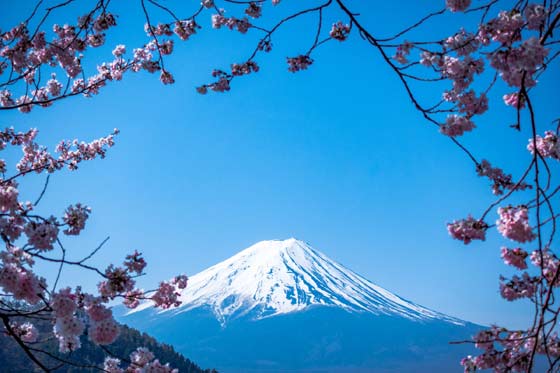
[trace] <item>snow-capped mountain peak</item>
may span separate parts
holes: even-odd
[[[292,238],[285,240],[271,240],[259,242],[229,258],[191,277],[188,285],[181,297],[182,305],[169,312],[180,313],[201,307],[210,307],[220,322],[225,323],[228,319],[248,315],[258,319],[303,310],[309,307],[329,306],[342,308],[350,312],[366,312],[376,314],[394,315],[411,319],[423,320],[438,319],[457,324],[463,324],[460,320],[449,317],[410,302],[376,285],[334,261],[302,241]],[[150,307],[150,304],[143,304],[137,311]]]

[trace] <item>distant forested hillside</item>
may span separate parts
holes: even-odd
[[[174,350],[171,346],[160,343],[148,335],[123,325],[119,338],[106,349],[116,356],[128,359],[130,353],[138,347],[146,347],[163,363],[169,363],[173,368],[177,368],[182,373],[215,373],[214,369],[203,369]],[[74,366],[67,364],[59,368],[55,372],[99,372],[99,369],[91,368],[83,368],[83,366],[97,366],[102,367],[103,362],[108,353],[98,346],[90,342],[86,336],[81,336],[82,347],[70,354],[59,353],[57,340],[53,339],[34,346],[78,365]],[[41,372],[12,338],[0,332],[0,371],[5,373],[26,372]],[[38,357],[50,367],[56,367],[59,363],[44,354],[37,353]],[[49,322],[43,321],[38,325],[34,322],[38,329],[45,331],[52,328]]]

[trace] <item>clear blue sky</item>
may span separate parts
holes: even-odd
[[[133,249],[142,251],[149,262],[148,275],[140,281],[143,287],[153,287],[158,280],[182,272],[192,275],[261,240],[296,236],[374,282],[412,301],[473,322],[525,326],[530,320],[528,304],[507,302],[498,296],[498,275],[512,273],[499,259],[499,247],[505,242],[492,230],[487,241],[466,246],[449,238],[444,223],[471,213],[479,215],[493,199],[488,181],[477,177],[468,158],[415,111],[394,74],[383,63],[379,55],[355,34],[347,43],[330,42],[314,54],[315,64],[306,72],[289,74],[284,58],[305,52],[314,38],[315,16],[297,22],[274,40],[274,51],[257,59],[262,71],[235,81],[231,93],[200,96],[193,87],[211,80],[210,71],[216,67],[225,68],[249,55],[259,35],[250,31],[248,35],[210,28],[210,12],[199,18],[205,29],[188,42],[176,43],[176,52],[165,62],[177,80],[174,86],[162,86],[156,77],[145,73],[126,76],[123,82],[109,85],[98,97],[68,99],[48,109],[36,108],[30,115],[2,112],[0,124],[22,130],[32,127],[40,128],[39,141],[52,149],[60,138],[94,139],[109,133],[115,126],[123,131],[106,159],[83,164],[77,172],[55,174],[39,211],[60,214],[68,204],[80,201],[94,208],[84,235],[66,240],[71,255],[81,257],[109,234],[111,239],[93,263],[117,262]],[[525,145],[528,137],[507,128],[514,120],[514,111],[503,106],[499,98],[504,92],[501,86],[491,97],[491,113],[478,121],[478,129],[463,139],[477,153],[518,176],[530,156],[506,151]],[[374,35],[388,36],[431,10],[442,8],[444,2],[406,2],[353,6]],[[137,2],[114,1],[121,26],[109,34],[107,46],[89,61],[100,61],[117,43],[125,43],[129,50],[146,41]],[[559,73],[551,72],[535,94],[542,129],[554,118],[557,99],[552,93]],[[4,30],[28,14],[34,1],[11,2],[0,19],[0,28]],[[458,29],[461,16],[448,15],[417,37],[439,38]],[[26,199],[35,200],[45,176],[29,176],[22,187]],[[68,270],[62,280],[69,284],[96,284],[96,277]],[[58,14],[53,20],[72,22],[76,13],[74,7]],[[277,10],[280,14],[292,6],[285,0]],[[439,92],[432,90],[425,93],[436,98]],[[169,1],[170,6],[180,6],[180,1]]]

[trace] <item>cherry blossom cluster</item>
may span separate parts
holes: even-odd
[[[53,76],[44,87],[39,87],[40,77],[40,69],[44,66],[58,66],[63,69],[69,78],[75,78],[83,72],[81,56],[88,48],[95,48],[105,44],[105,31],[116,25],[116,16],[103,10],[99,12],[95,11],[79,18],[76,25],[53,25],[53,37],[49,42],[46,31],[39,31],[31,34],[24,23],[18,25],[0,35],[0,66],[10,66],[11,70],[20,75],[8,78],[8,85],[24,82],[30,92],[14,100],[10,91],[4,89],[0,94],[0,105],[6,107],[16,106],[23,112],[30,112],[34,102],[45,107],[50,106],[53,100],[62,95],[62,84]],[[5,71],[0,68],[0,76]]]
[[[464,11],[470,6],[471,2],[471,0],[446,0],[446,5],[449,10],[453,12],[460,12]]]
[[[29,322],[22,323],[12,322],[10,326],[12,330],[23,342],[30,343],[34,343],[38,340],[39,334],[37,329],[34,325]]]
[[[401,64],[405,64],[409,63],[408,57],[413,47],[413,44],[407,41],[405,41],[405,42],[398,46],[395,54],[392,58],[394,59]]]
[[[253,61],[247,61],[247,62],[240,64],[232,64],[231,69],[233,77],[234,76],[238,76],[250,74],[252,72],[258,72],[259,70],[259,66]]]
[[[219,30],[223,26],[225,26],[231,30],[236,30],[242,34],[245,34],[252,26],[248,19],[245,17],[240,19],[233,17],[228,18],[223,15],[224,11],[220,9],[220,13],[212,15],[212,27]]]
[[[336,40],[340,41],[344,41],[347,39],[351,29],[350,25],[344,24],[343,22],[339,21],[338,22],[333,24],[331,29],[329,33],[330,37]]]
[[[161,364],[159,360],[155,358],[152,352],[143,347],[140,347],[130,354],[130,361],[129,366],[125,369],[121,368],[120,365],[121,361],[119,359],[111,357],[105,358],[103,370],[108,373],[142,373],[146,372],[169,373],[178,373],[178,370],[170,367],[169,364]]]
[[[560,286],[560,261],[548,248],[544,248],[546,249],[541,251],[537,250],[532,252],[530,258],[532,263],[537,267],[541,269],[544,278],[548,284],[555,287]]]
[[[543,157],[548,157],[553,159],[560,160],[560,142],[559,138],[557,134],[551,131],[546,131],[544,137],[537,135],[535,139],[536,140],[530,139],[527,148],[530,152],[534,154],[535,144],[536,142],[536,148],[539,154]]]
[[[79,235],[81,231],[85,228],[85,224],[91,212],[91,208],[87,206],[83,206],[81,203],[77,203],[77,204],[73,206],[69,206],[65,212],[63,219],[64,223],[69,227],[62,232],[68,235]]]
[[[392,58],[401,64],[409,64],[409,55],[411,50],[417,47],[421,52],[420,64],[431,68],[439,74],[441,79],[451,81],[453,88],[442,93],[444,101],[454,105],[451,110],[463,115],[450,114],[439,129],[443,134],[453,137],[459,136],[475,127],[471,118],[475,115],[480,115],[488,111],[488,100],[486,91],[478,95],[470,88],[476,77],[485,71],[485,58],[489,64],[508,85],[521,89],[532,87],[536,84],[535,76],[546,62],[549,50],[536,35],[523,37],[524,30],[542,32],[549,11],[540,4],[528,4],[523,11],[515,10],[499,12],[498,16],[480,25],[476,32],[469,32],[463,29],[437,43],[442,50],[428,50],[422,42],[417,45],[413,42],[405,41],[396,47],[396,52]],[[506,105],[520,109],[525,107],[525,98],[518,91],[502,96]],[[451,12],[464,12],[470,7],[471,1],[461,0],[449,1],[445,5]]]
[[[70,170],[74,170],[78,168],[78,164],[84,161],[93,160],[98,156],[104,158],[108,148],[114,146],[114,137],[119,133],[119,129],[115,129],[112,134],[93,141],[89,143],[76,141],[62,141],[56,146],[55,151],[58,155],[58,157],[51,155],[46,148],[39,145],[33,141],[37,132],[34,130],[30,130],[30,136],[27,136],[28,141],[22,143],[23,156],[17,164],[17,168],[20,173],[27,173],[33,171],[39,173],[45,170],[50,173],[61,169],[66,165]],[[10,128],[5,131],[11,131]]]
[[[503,98],[504,102],[507,106],[511,106],[517,109],[521,109],[525,107],[525,100],[523,95],[518,95],[520,94],[516,92],[512,92],[514,93],[504,95]]]
[[[0,286],[5,294],[9,294],[16,300],[23,301],[33,305],[37,304],[44,298],[46,286],[46,280],[38,276],[29,269],[23,267],[23,263],[20,263],[21,259],[9,254],[3,256],[3,265],[0,269]]]
[[[184,289],[187,285],[187,276],[181,275],[177,276],[168,282],[161,282],[156,292],[152,295],[151,299],[157,307],[165,309],[172,307],[176,307],[180,305],[181,301],[179,300],[180,292],[177,290]]]
[[[493,183],[492,187],[492,191],[494,195],[502,195],[505,190],[521,190],[530,189],[532,186],[524,182],[514,183],[510,174],[505,174],[503,170],[499,168],[493,166],[486,160],[482,160],[477,166],[477,175],[489,178]]]
[[[255,2],[251,2],[245,10],[245,14],[253,18],[257,18],[261,17],[262,13],[262,6]]]
[[[536,81],[533,77],[539,68],[544,62],[549,50],[542,45],[537,37],[531,37],[523,42],[519,47],[513,47],[509,46],[505,49],[501,49],[491,54],[490,65],[499,72],[501,77],[508,85],[520,88],[524,86],[531,87],[535,85]]]
[[[440,126],[440,132],[451,137],[461,136],[466,132],[472,131],[475,127],[475,125],[469,118],[452,114],[447,117],[445,124]]]
[[[240,18],[236,17],[225,17],[225,9],[218,9],[213,0],[202,0],[202,7],[208,9],[214,8],[217,12],[211,16],[212,26],[215,29],[220,29],[226,27],[244,34],[251,28],[265,33],[258,43],[256,48],[248,60],[242,64],[232,64],[232,73],[229,74],[221,70],[214,70],[213,76],[220,78],[215,82],[196,87],[197,92],[201,94],[206,94],[210,90],[216,92],[226,92],[230,90],[230,83],[234,77],[245,75],[259,70],[258,65],[252,60],[258,52],[270,52],[272,49],[272,36],[275,31],[286,22],[308,13],[321,13],[324,8],[328,7],[331,3],[329,2],[318,7],[305,10],[283,19],[273,27],[269,29],[252,24],[247,17]],[[329,36],[322,40],[319,39],[323,25],[322,20],[322,16],[319,17],[321,21],[317,33],[315,41],[307,53],[293,57],[287,57],[288,69],[291,73],[307,69],[314,62],[310,56],[311,52],[317,47],[327,41],[331,40],[346,41],[351,30],[351,24],[346,24],[341,21],[334,22],[329,32]],[[234,3],[246,5],[244,12],[245,15],[254,19],[260,18],[262,14],[263,2],[257,1],[251,2],[232,2]],[[273,5],[279,4],[280,0],[272,0]]]
[[[473,240],[480,240],[484,241],[486,237],[486,230],[488,229],[488,225],[482,221],[476,219],[469,215],[466,219],[455,221],[451,223],[447,224],[447,228],[450,235],[455,239],[463,241],[465,244],[469,244]]]
[[[531,353],[531,342],[534,343],[534,338],[528,337],[529,333],[520,331],[510,331],[493,325],[489,330],[485,330],[478,333],[473,337],[477,348],[484,350],[482,354],[475,357],[469,356],[461,361],[465,372],[473,372],[486,369],[491,369],[497,372],[526,372],[529,365],[529,357]]]
[[[511,301],[522,298],[531,298],[535,293],[537,289],[537,285],[539,281],[539,278],[530,276],[527,272],[524,272],[521,277],[515,275],[508,281],[504,278],[502,278],[502,282],[500,284],[500,292],[503,298],[509,301]]]
[[[192,35],[196,33],[196,30],[201,28],[196,22],[195,20],[184,20],[175,22],[174,28],[173,30],[176,35],[182,40],[188,40]]]
[[[511,249],[504,247],[502,247],[501,252],[501,256],[505,263],[509,265],[513,266],[521,270],[527,269],[526,259],[528,255],[526,251],[521,248],[517,248]]]
[[[475,372],[480,370],[491,369],[495,372],[517,372],[521,373],[529,371],[530,362],[533,351],[539,354],[546,354],[552,359],[557,359],[560,355],[560,342],[556,332],[552,333],[545,337],[542,333],[537,333],[537,331],[532,329],[525,331],[521,330],[511,331],[493,325],[490,329],[478,332],[473,338],[476,347],[484,351],[481,355],[474,357],[469,355],[461,361],[465,373]]]
[[[64,255],[59,259],[51,256],[47,259],[63,265],[74,265],[86,270],[92,270],[102,275],[103,279],[98,286],[99,295],[84,293],[79,286],[74,291],[69,287],[49,290],[47,280],[36,273],[35,262],[45,260],[44,252],[54,252],[55,245],[62,247],[61,234],[77,236],[83,231],[91,212],[90,208],[80,203],[69,206],[60,219],[53,216],[45,217],[34,214],[35,205],[30,202],[21,202],[18,181],[24,180],[26,173],[56,172],[65,166],[74,171],[81,162],[105,157],[107,149],[114,145],[114,137],[119,131],[90,143],[75,141],[61,141],[56,148],[57,156],[51,155],[46,148],[36,143],[37,130],[33,129],[26,132],[17,132],[11,127],[0,132],[0,151],[12,145],[22,148],[24,154],[15,167],[15,176],[7,177],[8,167],[2,159],[3,176],[0,180],[0,235],[6,247],[0,251],[0,288],[5,297],[34,306],[35,313],[44,318],[51,317],[53,325],[52,334],[44,336],[46,340],[53,335],[58,339],[60,353],[76,351],[81,345],[81,338],[85,333],[95,345],[107,345],[113,343],[119,335],[119,328],[107,303],[120,296],[127,307],[136,308],[142,300],[152,299],[149,294],[154,293],[156,306],[166,307],[179,305],[180,290],[187,286],[187,277],[182,275],[162,284],[158,290],[146,292],[135,288],[135,277],[144,273],[146,262],[137,250],[126,257],[122,266],[109,265],[103,273],[83,262],[97,252],[97,250],[81,261],[68,261]],[[18,317],[10,322],[10,327],[6,332],[22,344],[35,343],[38,339],[38,332],[31,320],[20,324],[19,319],[25,319],[25,313],[18,313],[17,309],[10,309],[10,313]],[[152,358],[147,363],[134,365],[135,372],[152,371],[173,371]],[[123,47],[115,49],[115,56],[125,52]]]
[[[49,107],[55,101],[71,95],[82,94],[87,97],[95,95],[110,81],[120,81],[126,71],[138,72],[142,70],[152,73],[161,70],[160,79],[163,84],[173,84],[174,80],[170,72],[163,69],[163,56],[171,54],[174,49],[173,40],[158,40],[163,36],[176,36],[182,40],[188,40],[200,27],[192,17],[167,23],[161,23],[156,26],[146,24],[145,29],[151,40],[142,47],[134,49],[132,57],[127,58],[125,45],[118,44],[113,51],[114,60],[97,65],[97,73],[87,77],[84,70],[83,55],[91,48],[97,48],[105,44],[105,32],[116,25],[117,16],[107,11],[105,5],[96,7],[92,12],[79,18],[75,25],[53,25],[52,39],[48,40],[51,32],[39,30],[31,35],[25,23],[15,26],[10,30],[0,34],[0,76],[7,71],[12,71],[4,84],[0,85],[0,109],[18,108],[21,112],[28,113],[35,106]],[[69,78],[66,84],[62,84],[53,70],[50,78],[42,87],[40,77],[48,74],[45,70],[56,68],[60,67]],[[251,25],[243,20],[229,19],[227,23],[228,27],[234,27],[245,33]],[[19,88],[26,93],[18,98],[13,92]]]
[[[222,70],[215,69],[212,74],[213,77],[218,78],[216,82],[208,84],[203,85],[197,88],[197,92],[201,94],[206,94],[209,89],[215,92],[225,92],[230,90],[230,82],[234,75],[229,74]]]
[[[302,70],[306,70],[313,62],[313,58],[312,60],[308,55],[298,55],[300,56],[293,57],[289,57],[287,58],[287,62],[289,66],[288,70],[291,72],[297,72]]]
[[[444,40],[442,45],[449,51],[456,52],[460,56],[467,56],[477,51],[480,46],[480,41],[476,37],[476,35],[468,32],[462,29],[460,31]]]
[[[526,206],[521,205],[519,206],[510,206],[500,207],[498,210],[499,218],[496,223],[499,232],[505,237],[521,243],[530,242],[536,238],[532,228],[529,224],[528,209]]]

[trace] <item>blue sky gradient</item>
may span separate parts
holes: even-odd
[[[14,112],[1,113],[2,125],[22,130],[39,127],[39,142],[52,148],[63,137],[89,140],[109,134],[115,126],[122,130],[106,159],[83,164],[77,172],[61,172],[52,176],[40,212],[61,214],[68,204],[80,201],[92,207],[93,213],[82,236],[65,240],[71,255],[81,257],[108,235],[112,238],[92,263],[103,264],[121,260],[130,250],[140,250],[148,260],[148,274],[139,283],[147,289],[176,273],[194,274],[261,240],[296,236],[379,285],[419,304],[474,322],[524,327],[531,321],[529,303],[501,300],[498,290],[498,275],[514,273],[499,259],[499,248],[506,242],[492,229],[486,242],[466,246],[449,238],[444,223],[471,213],[478,216],[493,199],[488,180],[477,177],[472,162],[415,110],[398,80],[375,51],[354,34],[347,43],[330,42],[316,51],[312,68],[297,74],[288,73],[285,58],[305,52],[313,41],[316,17],[299,20],[274,39],[274,51],[257,59],[262,71],[234,81],[231,93],[198,95],[193,87],[211,81],[210,70],[245,60],[260,36],[251,30],[246,36],[227,30],[210,30],[210,11],[198,19],[204,28],[188,42],[176,42],[176,52],[166,60],[166,66],[174,75],[177,83],[167,87],[145,72],[126,76],[123,82],[111,84],[93,99],[71,98],[46,109],[36,108],[29,116]],[[476,121],[478,128],[462,139],[475,153],[518,177],[531,158],[515,150],[525,146],[529,136],[526,127],[521,134],[508,128],[515,120],[515,111],[502,105],[500,96],[509,91],[499,85],[490,97],[490,113]],[[443,7],[443,0],[414,5],[349,2],[375,35],[390,35],[428,12]],[[129,50],[146,42],[139,5],[115,1],[120,26],[108,34],[107,45],[95,53],[90,64],[110,58],[111,47],[122,42]],[[558,99],[552,94],[559,76],[556,68],[534,93],[542,130],[549,125]],[[446,15],[426,30],[416,33],[417,38],[436,39],[455,32],[466,18],[460,15]],[[29,13],[34,1],[11,2],[7,13],[0,18],[0,29],[6,29]],[[23,195],[32,201],[40,191],[45,175],[24,177]],[[63,283],[95,285],[97,277],[67,269]],[[56,14],[52,20],[72,22],[80,11],[73,7]],[[264,16],[291,11],[292,4],[287,0],[276,9],[265,8]],[[440,97],[441,85],[422,90],[422,97]],[[8,160],[14,162],[20,153],[9,153]],[[169,1],[169,5],[179,9],[185,5]]]

